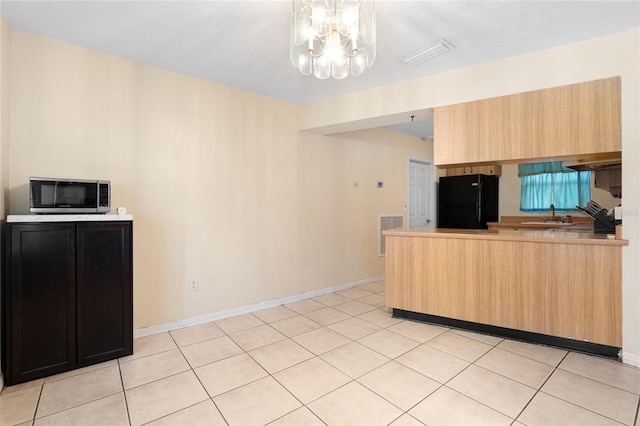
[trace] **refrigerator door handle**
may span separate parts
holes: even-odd
[[[478,224],[480,224],[482,220],[482,181],[480,177],[479,178],[479,179],[477,191],[478,191],[476,201],[476,216]]]

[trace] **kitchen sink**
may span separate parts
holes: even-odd
[[[558,221],[545,221],[547,222],[539,221],[530,221],[526,222],[521,222],[521,225],[535,225],[552,227],[559,226],[569,226],[573,225],[573,223],[569,223]]]

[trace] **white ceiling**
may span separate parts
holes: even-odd
[[[289,62],[289,29],[290,1],[62,1],[2,0],[1,4],[11,28],[59,40],[259,94],[299,104],[496,60],[625,31],[640,26],[640,0],[618,1],[377,1],[377,62],[361,75],[340,80],[321,80],[300,74]],[[404,65],[399,58],[443,38],[453,43],[455,50],[414,67]],[[422,127],[413,133],[421,137],[431,137],[429,123],[416,122],[413,127]]]

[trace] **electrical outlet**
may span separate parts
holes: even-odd
[[[198,289],[198,283],[197,279],[192,279],[190,280],[189,281],[189,291],[197,291]]]

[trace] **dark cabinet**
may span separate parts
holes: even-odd
[[[3,309],[5,333],[2,348],[6,355],[6,363],[4,370],[4,380],[9,383],[28,380],[68,370],[76,364],[76,317],[75,313],[76,299],[75,272],[75,226],[68,224],[21,224],[7,226],[7,239],[6,254],[9,260],[6,264],[3,300]]]
[[[5,229],[5,261],[3,285],[3,368],[5,384],[11,385],[132,354],[133,349],[132,304],[132,222],[93,222],[7,223]]]
[[[132,350],[132,307],[131,228],[130,224],[87,224],[78,224],[76,237],[77,245],[76,275],[77,283],[77,344],[78,364],[83,366],[131,354]]]

